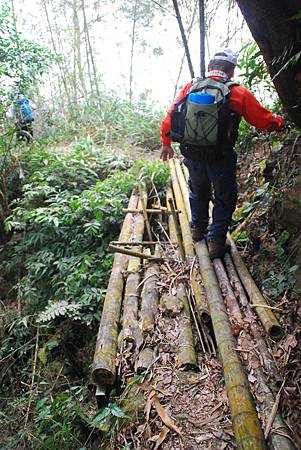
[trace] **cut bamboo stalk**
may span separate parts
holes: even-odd
[[[154,326],[154,318],[157,311],[159,294],[158,293],[158,288],[157,283],[158,279],[159,269],[158,265],[152,262],[147,268],[144,275],[146,281],[144,283],[141,295],[141,311],[140,313],[141,329],[144,339],[151,331],[152,333]]]
[[[171,175],[173,191],[177,209],[181,211],[179,214],[179,219],[181,227],[184,247],[186,257],[191,263],[194,256],[194,247],[191,235],[189,224],[187,217],[184,200],[183,199],[182,194],[179,183],[177,177],[174,160],[170,158],[169,164]]]
[[[189,303],[185,289],[184,285],[182,283],[178,288],[177,296],[179,297],[179,301],[183,303],[183,311],[181,315],[180,332],[179,340],[180,344],[177,359],[179,367],[197,367],[197,364],[195,351],[193,334],[191,324],[191,319]],[[171,240],[174,240],[177,235],[178,237],[178,231],[175,225],[177,221],[176,217],[173,216],[169,218],[169,235]],[[169,190],[167,193],[167,204],[173,205],[172,193]],[[182,248],[183,256],[184,258],[184,248]],[[182,243],[181,232],[179,238],[180,238]]]
[[[135,371],[139,374],[140,374],[148,370],[155,360],[155,354],[153,349],[148,347],[146,347],[140,352],[137,360],[135,364]]]
[[[179,224],[174,206],[172,195],[171,191],[167,192],[167,201],[168,207],[169,207],[172,214],[173,215],[169,217],[169,232],[171,241],[174,241],[176,239],[178,244],[180,256],[184,261],[185,257],[185,253],[183,244],[182,237],[181,229]]]
[[[194,245],[192,239],[188,218],[182,193],[175,168],[175,164],[172,158],[169,162],[170,169],[173,189],[177,208],[180,212],[179,217],[183,240],[185,254],[188,262],[192,263],[195,255],[194,249]],[[198,312],[201,318],[203,316],[208,320],[209,315],[207,306],[205,296],[204,296],[197,278],[197,272],[194,267],[191,273],[191,279],[192,289],[196,302]]]
[[[183,284],[179,284],[177,291],[177,297],[179,302],[183,304],[183,309],[181,313],[179,327],[180,325],[179,346],[177,357],[177,362],[178,367],[193,368],[197,367],[196,355],[195,351],[193,334],[191,324],[190,311],[189,304],[185,288]]]
[[[215,335],[224,371],[226,388],[230,406],[232,421],[238,449],[249,450],[261,450],[266,448],[264,438],[249,390],[248,383],[237,352],[235,351],[236,343],[232,333],[224,302],[219,288],[216,276],[212,267],[205,241],[196,243],[196,249],[199,261],[200,269],[206,292]]]
[[[125,346],[129,342],[139,349],[142,344],[143,340],[141,331],[139,327],[138,318],[139,285],[141,280],[140,272],[141,264],[141,259],[136,257],[130,257],[128,264],[128,273],[125,290],[123,305],[123,340]],[[134,218],[132,239],[138,240],[142,241],[144,232],[145,224],[144,219],[142,214],[136,214]],[[139,200],[138,207],[140,206],[141,200]]]
[[[143,215],[145,222],[148,238],[148,240],[152,241],[152,234],[150,225],[147,212],[147,196],[145,192],[143,191],[141,186],[139,186],[140,202],[143,211]]]
[[[243,351],[242,356],[248,366],[250,371],[256,379],[256,387],[254,391],[255,396],[258,400],[259,409],[261,410],[261,416],[266,425],[272,416],[272,428],[271,428],[268,440],[274,450],[297,450],[290,437],[290,431],[277,410],[274,412],[275,399],[273,394],[266,382],[266,380],[259,359],[253,350],[256,348],[257,342],[246,332],[244,332],[244,336],[241,335],[238,341],[241,347],[243,348],[243,341],[248,342],[247,349],[251,348],[252,353],[245,354]]]
[[[175,168],[177,175],[178,181],[181,189],[185,207],[185,209],[188,221],[192,220],[191,219],[191,214],[189,198],[189,191],[187,183],[181,167],[180,162],[177,158],[175,161]]]
[[[244,263],[242,258],[239,253],[235,244],[229,233],[228,232],[227,236],[231,246],[231,255],[238,274],[242,283],[244,286],[252,304],[257,305],[255,309],[266,331],[270,337],[274,340],[280,340],[284,333],[282,328],[276,318],[274,314],[270,309],[266,308],[267,303],[257,286],[250,274]]]
[[[105,298],[101,317],[93,362],[92,377],[95,383],[101,385],[101,384],[110,385],[114,384],[116,373],[116,360],[118,340],[118,328],[120,317],[123,288],[124,288],[124,280],[123,273],[126,269],[128,261],[128,257],[122,254],[115,254],[113,265]],[[123,223],[119,238],[120,241],[129,241],[132,231],[133,218],[132,214],[127,214]],[[129,202],[129,208],[136,208],[138,201],[138,195],[133,193]]]
[[[146,209],[145,211],[149,214],[170,215],[172,213],[164,209],[160,209],[156,208],[157,209]],[[122,211],[126,213],[130,213],[137,214],[143,213],[143,209],[123,209]]]
[[[111,245],[129,247],[141,246],[154,245],[159,244],[163,246],[163,245],[167,245],[171,244],[169,242],[151,241],[144,241],[144,240],[140,242],[137,241],[133,242],[134,241],[128,242],[111,241],[109,244]],[[176,240],[171,243],[173,244],[177,244]]]
[[[242,285],[237,273],[232,261],[231,257],[227,252],[224,257],[224,259],[226,267],[230,280],[231,284],[233,285],[234,289],[238,296],[240,301],[241,305],[245,307],[249,305],[249,302],[247,297],[243,286]]]
[[[229,254],[226,254],[224,259],[229,277],[231,282],[240,302],[243,307],[243,311],[250,328],[250,332],[255,340],[258,354],[259,354],[266,373],[269,378],[273,377],[275,380],[275,384],[278,388],[282,381],[275,363],[270,353],[267,345],[261,333],[261,328],[257,322],[257,320],[253,311],[250,307],[250,305],[231,258]]]
[[[224,296],[226,304],[228,309],[229,315],[231,317],[232,331],[232,335],[237,336],[244,326],[242,314],[231,286],[226,272],[223,265],[222,261],[219,259],[214,259],[213,264],[215,271],[217,277],[219,282],[220,288]]]
[[[130,256],[139,257],[139,258],[146,259],[158,262],[163,262],[163,259],[160,257],[154,256],[141,252],[135,251],[125,248],[122,247],[109,244],[108,249],[109,250],[113,252],[114,252]]]

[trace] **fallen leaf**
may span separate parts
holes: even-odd
[[[182,434],[178,427],[176,426],[171,418],[167,413],[163,406],[161,404],[157,396],[157,394],[154,395],[154,400],[153,400],[158,414],[165,425],[169,428],[174,431],[181,436],[182,436]]]
[[[165,426],[164,426],[161,431],[156,441],[156,446],[155,444],[154,450],[157,450],[163,442],[164,441],[166,437],[169,432],[169,428]]]

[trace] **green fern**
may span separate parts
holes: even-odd
[[[67,301],[63,300],[63,301],[56,302],[54,303],[50,303],[48,307],[42,312],[38,315],[37,321],[40,322],[47,322],[54,319],[59,316],[63,316],[68,315],[69,312],[74,312],[78,310],[79,309],[79,305],[72,303],[69,304]]]

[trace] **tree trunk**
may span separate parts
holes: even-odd
[[[297,126],[301,127],[301,56],[297,63],[289,64],[287,68],[279,73],[280,69],[290,60],[296,55],[301,52],[301,19],[292,19],[301,9],[301,0],[236,0],[239,6],[251,31],[251,32],[259,47],[267,64],[270,74],[274,80],[275,87],[287,113]]]

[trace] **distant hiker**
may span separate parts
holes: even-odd
[[[32,124],[34,120],[34,114],[32,106],[28,98],[27,98],[22,94],[18,94],[15,98],[13,103],[10,108],[6,116],[8,120],[14,120],[17,132],[17,136],[18,140],[24,140],[30,142],[33,137],[33,129]]]
[[[207,77],[194,79],[183,88],[170,107],[161,125],[161,139],[162,145],[160,157],[163,161],[173,157],[174,152],[171,146],[171,141],[180,142],[180,149],[185,158],[184,163],[189,171],[190,205],[192,218],[190,223],[193,240],[198,241],[203,239],[207,232],[209,216],[208,212],[212,186],[214,195],[214,203],[212,223],[209,227],[207,237],[210,259],[223,257],[226,251],[226,234],[237,202],[236,165],[237,157],[234,147],[238,134],[239,123],[242,116],[249,124],[266,131],[278,131],[283,125],[282,118],[274,115],[262,106],[250,91],[232,80],[237,62],[237,54],[229,49],[220,49],[214,53],[209,63]]]

